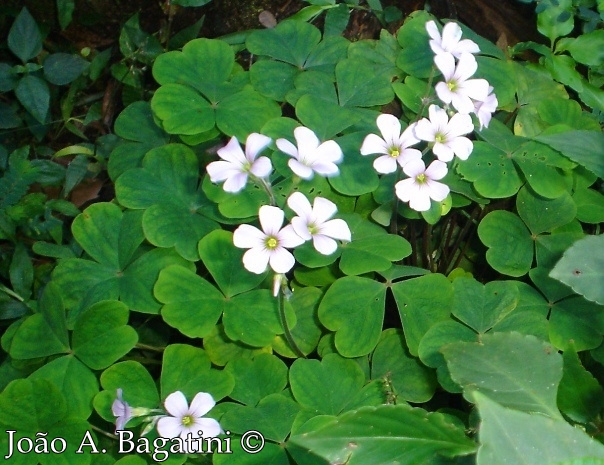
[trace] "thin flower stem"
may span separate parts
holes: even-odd
[[[90,426],[92,430],[104,436],[113,440],[117,440],[117,436],[102,429],[96,426],[91,424]]]
[[[451,272],[455,267],[459,265],[467,247],[465,246],[460,251],[458,256],[456,253],[468,232],[470,228],[474,223],[482,210],[481,206],[476,206],[473,211],[471,215],[462,229],[459,234],[452,249],[452,254],[449,262],[447,266],[447,274]],[[451,262],[455,257],[455,261],[451,267]]]
[[[24,302],[24,298],[7,287],[3,285],[0,285],[0,291],[4,292],[10,296],[15,298],[16,299],[21,302]]]
[[[297,345],[289,328],[286,317],[285,312],[285,301],[284,297],[283,286],[279,291],[278,295],[278,299],[279,315],[284,332],[284,336],[288,344],[298,358],[306,358],[304,354]]]
[[[149,345],[142,343],[136,343],[135,348],[143,350],[147,350],[157,352],[164,352],[165,348],[166,347],[161,347]]]
[[[269,197],[269,201],[271,206],[277,206],[275,196],[270,184],[265,179],[256,177],[257,176],[250,175],[265,191]]]
[[[392,214],[390,223],[389,228],[391,234],[398,234],[398,211],[400,200],[395,193],[392,208]],[[396,180],[395,184],[402,179],[401,178],[402,170],[400,166],[397,166],[396,176]]]

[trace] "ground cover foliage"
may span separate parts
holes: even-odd
[[[382,9],[379,2],[315,0],[275,26],[219,38],[198,38],[201,22],[168,36],[145,33],[135,15],[123,27],[119,41],[121,60],[111,60],[109,52],[48,49],[39,25],[25,8],[12,17],[0,69],[0,170],[1,292],[0,451],[16,464],[154,464],[486,464],[594,465],[603,463],[604,297],[603,183],[604,171],[604,4],[600,1],[545,0],[535,3],[542,43],[526,42],[502,49],[464,27],[417,10],[393,34],[384,29],[376,40],[350,41],[342,36],[352,10],[369,8],[385,26],[400,19],[395,8]],[[81,99],[104,72],[121,83],[123,108],[109,133],[89,133],[102,119],[102,102]],[[216,439],[213,453],[201,454],[167,439],[199,430]],[[105,176],[114,190],[108,201],[89,202],[86,189]],[[70,23],[73,2],[59,1],[61,26]],[[180,1],[182,9],[209,3]]]

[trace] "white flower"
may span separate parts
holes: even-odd
[[[240,225],[234,232],[233,239],[234,245],[239,248],[248,248],[243,257],[243,264],[248,271],[258,274],[264,273],[268,264],[275,273],[286,273],[296,264],[293,255],[285,248],[292,248],[302,244],[304,240],[296,234],[292,226],[288,225],[281,229],[284,219],[284,212],[278,207],[263,205],[259,211],[259,219],[262,230],[247,224]]]
[[[429,43],[431,48],[436,55],[445,54],[450,54],[458,58],[463,52],[472,53],[478,53],[480,50],[477,44],[471,40],[467,39],[461,40],[462,33],[461,29],[457,23],[451,22],[447,23],[442,29],[442,37],[434,20],[426,23],[426,29],[431,39]]]
[[[474,112],[477,116],[479,121],[481,131],[484,127],[488,127],[490,121],[493,113],[496,111],[498,105],[498,101],[496,96],[493,92],[493,87],[489,85],[488,93],[487,97],[483,101],[479,100],[474,102]]]
[[[448,186],[436,181],[443,178],[447,173],[447,167],[445,163],[437,160],[433,161],[426,170],[423,160],[413,160],[406,164],[403,170],[410,178],[399,181],[395,186],[395,191],[398,198],[405,202],[409,202],[410,208],[417,211],[426,211],[430,209],[432,199],[439,202],[446,198],[450,190]]]
[[[316,197],[312,206],[304,194],[295,191],[288,199],[287,204],[298,216],[291,219],[291,224],[295,232],[303,239],[307,241],[312,239],[314,248],[320,253],[324,255],[329,255],[335,252],[337,248],[337,244],[334,239],[346,241],[351,241],[351,232],[346,222],[341,219],[330,219],[337,212],[337,208],[335,204],[329,200],[321,197]]]
[[[437,67],[442,73],[445,81],[436,84],[435,89],[438,96],[444,103],[450,104],[458,111],[463,114],[468,114],[474,111],[474,103],[471,99],[482,100],[486,99],[488,93],[489,85],[488,81],[484,79],[469,79],[476,71],[478,66],[477,62],[473,55],[466,53],[462,53],[456,66],[454,57],[449,54],[441,54],[435,56],[434,61]]]
[[[287,164],[293,172],[300,177],[307,180],[312,178],[315,172],[323,176],[332,176],[340,173],[336,164],[342,160],[343,156],[342,150],[336,142],[332,140],[321,143],[313,131],[305,127],[301,126],[294,129],[294,134],[298,147],[295,146],[286,139],[278,139],[276,142],[277,147],[283,152],[293,158]]]
[[[397,167],[397,163],[402,167],[407,162],[412,159],[421,158],[421,151],[409,147],[420,142],[413,133],[414,123],[408,127],[401,134],[401,124],[398,118],[389,114],[381,114],[376,121],[378,127],[383,137],[381,138],[375,134],[369,134],[364,140],[360,150],[361,155],[380,154],[384,154],[375,159],[373,165],[378,173],[386,174],[395,172]]]
[[[112,405],[112,412],[116,419],[116,431],[124,430],[125,426],[129,420],[133,417],[132,410],[130,406],[127,402],[123,400],[122,396],[123,392],[121,388],[117,388],[117,397],[114,401]]]
[[[462,135],[470,133],[475,129],[470,115],[457,113],[449,120],[446,110],[432,104],[429,108],[429,119],[424,118],[416,123],[415,130],[416,137],[431,144],[433,153],[437,156],[440,161],[448,162],[452,160],[455,155],[461,159],[466,161],[473,149],[472,141]]]
[[[259,178],[265,178],[269,176],[272,170],[272,166],[270,160],[266,157],[255,158],[272,141],[269,137],[256,133],[252,133],[246,138],[245,154],[243,151],[236,137],[232,137],[226,146],[221,148],[217,152],[219,156],[224,161],[216,161],[209,164],[206,169],[210,177],[211,181],[215,183],[225,181],[223,188],[226,192],[236,193],[242,190],[245,186],[250,173]]]
[[[194,439],[215,437],[223,432],[219,424],[215,419],[202,417],[207,413],[215,406],[215,401],[209,393],[199,392],[194,398],[189,407],[185,396],[181,391],[177,391],[167,396],[163,405],[170,416],[161,417],[157,422],[157,431],[161,437],[170,438],[179,437],[186,440],[190,433]],[[196,441],[191,444],[187,441],[184,441],[184,446],[193,445],[198,442]],[[191,453],[196,452],[195,450],[187,450],[186,452]]]

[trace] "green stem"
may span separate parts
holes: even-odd
[[[286,317],[285,312],[285,302],[283,289],[283,285],[279,288],[278,297],[279,315],[284,332],[284,336],[288,344],[298,358],[306,358],[303,353],[297,345],[289,328]]]
[[[106,431],[105,431],[98,427],[94,425],[90,425],[91,429],[100,434],[113,440],[117,440],[117,436]]]
[[[147,350],[157,352],[164,352],[165,348],[166,347],[161,347],[153,346],[141,343],[136,343],[135,348],[143,350]]]
[[[250,177],[265,190],[269,198],[270,205],[273,206],[277,206],[276,199],[274,195],[274,193],[269,182],[262,178],[259,178],[255,176],[250,174]]]
[[[0,284],[0,291],[2,291],[21,302],[24,302],[24,298],[7,287],[3,285]]]

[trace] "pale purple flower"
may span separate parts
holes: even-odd
[[[232,137],[227,145],[218,150],[217,153],[222,160],[209,163],[206,169],[212,182],[216,183],[224,181],[223,189],[227,192],[235,193],[240,191],[245,187],[250,173],[258,178],[265,178],[269,176],[272,170],[271,160],[264,156],[257,158],[258,154],[270,144],[271,140],[269,137],[256,133],[252,133],[246,138],[245,153],[242,149],[236,137]]]
[[[382,138],[375,134],[369,134],[364,140],[360,150],[361,155],[380,154],[384,154],[375,159],[373,165],[378,173],[385,174],[395,172],[397,168],[397,162],[402,168],[405,163],[412,159],[421,158],[421,152],[416,149],[408,148],[420,142],[415,136],[413,132],[414,124],[410,125],[401,133],[401,124],[398,118],[389,114],[381,114],[376,121],[378,127],[381,133]]]
[[[496,96],[493,92],[494,88],[491,86],[489,86],[488,93],[487,97],[481,101],[479,100],[474,102],[474,112],[477,116],[479,121],[481,130],[489,125],[492,115],[496,110],[498,105],[498,101]]]
[[[406,164],[402,171],[410,177],[397,182],[395,186],[395,191],[398,198],[405,202],[409,202],[410,208],[417,211],[426,211],[430,209],[431,203],[431,199],[439,202],[444,200],[448,195],[450,191],[448,186],[437,181],[446,176],[447,172],[447,167],[445,163],[437,160],[433,161],[427,169],[423,160],[413,160]]]
[[[284,212],[278,207],[263,205],[259,211],[259,219],[262,230],[247,224],[240,225],[234,232],[233,241],[236,247],[250,249],[243,254],[243,264],[248,271],[258,274],[264,273],[268,265],[277,273],[287,273],[295,265],[295,260],[292,254],[287,249],[301,245],[305,241],[298,235],[290,224],[281,229],[284,219]]]
[[[124,401],[122,396],[123,392],[121,388],[117,388],[117,397],[112,404],[112,412],[116,419],[116,431],[124,430],[127,423],[133,416],[132,409],[128,403]]]
[[[351,241],[351,232],[346,222],[341,219],[331,219],[337,211],[336,205],[329,200],[321,197],[316,197],[313,202],[312,206],[304,194],[295,191],[288,199],[287,204],[298,216],[291,219],[291,224],[295,231],[303,240],[307,241],[312,239],[314,248],[320,253],[324,255],[329,255],[335,252],[337,248],[337,244],[336,240]]]
[[[476,72],[478,65],[474,56],[468,53],[462,53],[456,66],[454,57],[449,54],[441,54],[435,56],[434,61],[437,67],[441,72],[445,80],[436,84],[435,89],[440,100],[447,104],[451,104],[457,111],[463,114],[468,114],[474,111],[474,103],[472,99],[481,101],[486,99],[489,89],[489,84],[487,80],[483,79],[468,79]]]
[[[293,172],[300,177],[307,180],[312,178],[315,172],[325,177],[337,175],[339,172],[337,165],[343,158],[343,154],[341,149],[335,141],[331,140],[321,143],[314,132],[308,128],[301,126],[294,129],[294,136],[297,143],[297,147],[286,139],[277,139],[276,144],[279,150],[292,157],[288,162],[288,165]]]
[[[161,437],[170,438],[179,437],[186,440],[190,433],[194,439],[215,437],[223,432],[219,423],[215,419],[202,417],[206,414],[215,406],[215,402],[212,396],[208,393],[201,392],[195,395],[190,407],[184,394],[180,391],[168,395],[164,402],[164,406],[169,416],[162,416],[157,422],[157,431]],[[189,453],[198,452],[195,450],[185,450]],[[189,445],[188,441],[183,441],[185,446]]]
[[[433,153],[437,156],[440,161],[446,162],[451,161],[455,155],[464,161],[468,158],[473,149],[473,145],[471,140],[462,136],[471,132],[475,129],[470,115],[457,113],[452,116],[450,120],[446,111],[436,105],[429,106],[429,118],[424,118],[416,123],[415,130],[415,134],[417,138],[429,142],[432,148]]]
[[[462,53],[478,53],[480,50],[476,43],[468,39],[460,40],[462,35],[462,31],[458,24],[454,22],[449,22],[443,27],[442,34],[439,31],[435,21],[430,21],[426,23],[426,29],[431,39],[429,43],[431,48],[436,55],[445,54],[451,54],[458,59]]]

